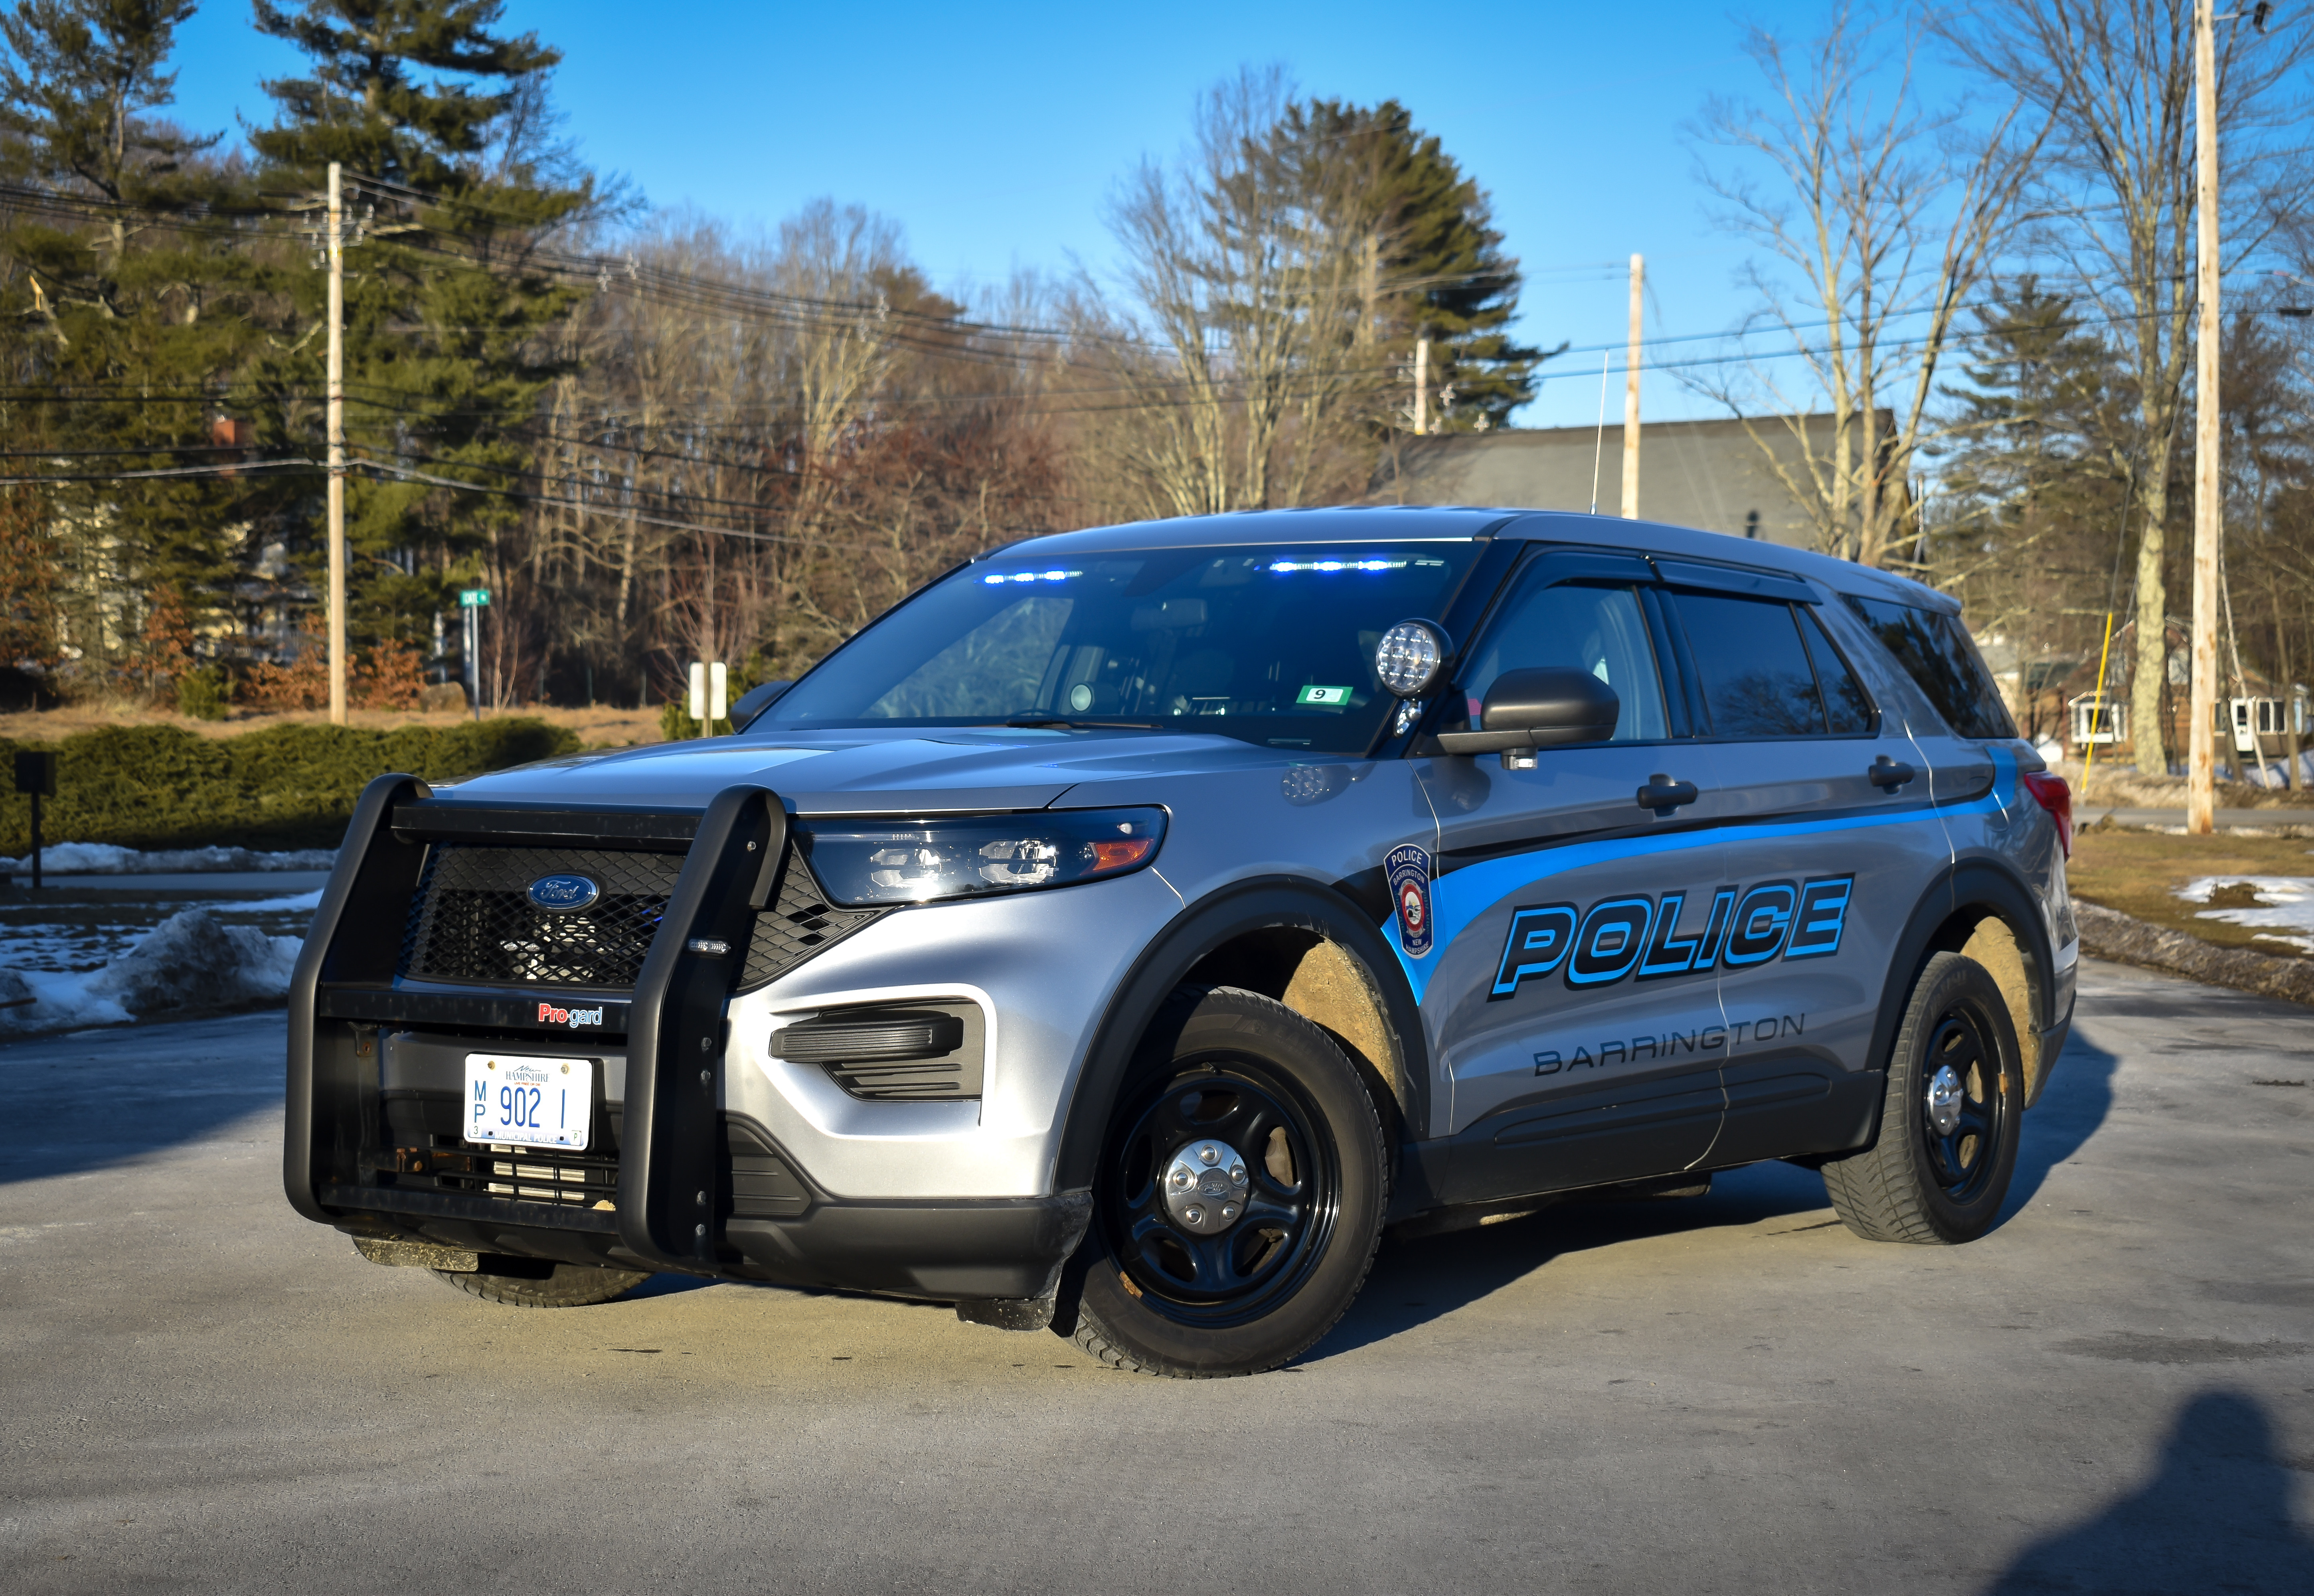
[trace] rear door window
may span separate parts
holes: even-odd
[[[1978,740],[2011,738],[2017,735],[2014,724],[1974,642],[1957,616],[1917,607],[1849,595],[1845,601],[1904,668],[1953,731],[1961,737]]]
[[[1835,735],[1865,735],[1874,730],[1874,710],[1862,686],[1831,642],[1812,605],[1794,607],[1823,694],[1832,732]]]
[[[1711,736],[1731,738],[1770,738],[1825,735],[1829,726],[1814,669],[1789,603],[1705,593],[1681,592],[1674,601],[1701,679]]]

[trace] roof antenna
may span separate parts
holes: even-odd
[[[1603,422],[1609,371],[1610,353],[1603,352],[1602,374],[1598,413],[1597,431],[1594,439],[1594,464],[1591,495],[1590,514],[1596,516],[1598,512],[1598,488],[1603,437]]]

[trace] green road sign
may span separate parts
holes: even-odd
[[[490,593],[487,588],[460,590],[459,596],[461,606],[469,608],[486,607],[490,604]]]

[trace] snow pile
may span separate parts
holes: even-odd
[[[122,957],[97,971],[57,973],[0,969],[0,1029],[28,1030],[119,1023],[134,1018],[190,1010],[213,1010],[279,1000],[285,996],[302,939],[268,935],[252,927],[225,924],[208,908],[193,908],[169,917]]]
[[[44,875],[98,874],[104,875],[197,872],[309,870],[331,869],[335,861],[336,851],[325,849],[261,852],[242,848],[213,846],[197,849],[142,851],[110,844],[67,842],[45,846],[40,858]],[[29,855],[22,859],[0,859],[0,875],[30,875],[32,865]]]
[[[2258,876],[2244,877],[2214,876],[2195,879],[2178,890],[2177,895],[2190,902],[2214,905],[2202,910],[2197,916],[2246,927],[2277,928],[2257,931],[2257,939],[2281,942],[2314,954],[2314,878]]]

